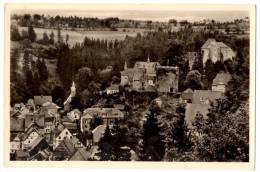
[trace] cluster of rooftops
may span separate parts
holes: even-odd
[[[123,104],[109,108],[95,106],[86,109],[82,112],[77,109],[72,110],[68,108],[72,99],[76,93],[76,84],[73,82],[70,95],[64,103],[64,110],[53,102],[51,96],[35,96],[26,103],[15,104],[11,109],[10,118],[10,152],[15,160],[49,160],[51,158],[55,160],[86,160],[93,156],[97,151],[97,145],[107,126],[112,127],[116,120],[124,119],[126,111]],[[178,99],[181,103],[186,103],[185,119],[188,126],[191,130],[193,127],[192,122],[197,114],[200,113],[206,118],[212,103],[224,96],[228,83],[231,79],[231,74],[220,72],[213,81],[211,90],[194,90],[188,89],[183,92],[179,93],[178,88],[179,71],[178,67],[162,66],[157,62],[151,62],[148,56],[147,62],[136,62],[133,68],[128,68],[126,62],[124,69],[121,73],[121,86],[129,86],[133,89],[137,90],[154,91],[165,93],[175,93],[180,95]],[[112,94],[119,93],[119,85],[112,85],[106,89],[107,95]],[[103,124],[91,129],[91,123],[96,116],[103,120]],[[80,139],[79,134],[89,131],[91,133],[85,141]],[[204,49],[210,48],[211,45],[215,45],[214,40],[205,42]],[[155,100],[161,104],[165,101],[161,96]],[[219,43],[216,45],[227,48]]]

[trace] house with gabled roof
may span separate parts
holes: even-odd
[[[179,69],[178,67],[168,66],[161,66],[157,67],[157,82],[156,87],[157,85],[157,91],[160,93],[174,93],[178,92],[178,87],[179,73]]]
[[[46,102],[42,104],[42,108],[47,110],[48,113],[50,113],[54,114],[58,112],[58,109],[62,108],[60,107],[56,104],[52,102]]]
[[[66,140],[70,140],[74,137],[73,136],[70,131],[66,128],[63,128],[65,129],[61,132],[59,134],[56,138],[55,141],[54,146],[54,150],[63,140],[68,139]]]
[[[22,140],[22,149],[26,149],[27,150],[31,148],[34,143],[34,141],[40,138],[41,136],[42,138],[43,133],[41,129],[42,129],[41,127],[37,125],[38,124],[33,121],[26,129],[23,135]]]
[[[25,128],[25,119],[16,117],[11,117],[10,120],[10,132],[24,132]]]
[[[83,115],[81,119],[81,130],[82,132],[88,130],[89,130],[90,125],[89,123],[94,116],[97,116],[102,118],[104,123],[105,124],[109,125],[113,123],[116,119],[123,119],[124,117],[124,113],[118,109],[114,108],[89,108],[83,111]]]
[[[53,160],[69,160],[72,155],[76,152],[76,149],[73,144],[71,140],[69,139],[65,139],[63,140],[55,147],[53,152],[54,152],[53,158],[55,159]]]
[[[78,150],[71,156],[69,160],[72,161],[85,161],[89,160],[90,156],[91,156],[91,152],[90,151],[86,151],[86,148],[78,148],[80,149],[76,149]]]
[[[44,103],[48,102],[52,102],[52,97],[50,96],[46,96],[40,95],[42,96],[34,96],[34,104],[36,107],[37,108],[41,107]]]
[[[49,148],[47,148],[42,150],[41,150],[35,155],[31,157],[30,156],[30,160],[35,161],[33,160],[40,161],[47,161],[51,159],[52,153]]]
[[[14,139],[10,139],[10,151],[11,153],[15,153],[17,151],[22,150],[22,133],[18,133],[18,135],[17,133]]]
[[[48,148],[49,146],[48,142],[46,141],[44,137],[39,137],[33,141],[29,150],[30,157],[31,156],[33,156],[37,154],[38,152]]]
[[[41,127],[45,127],[45,116],[44,114],[34,113],[29,113],[25,115],[25,128],[26,128],[34,121],[37,125]]]
[[[128,68],[126,62],[125,63],[124,69],[121,73],[121,81],[120,85],[123,86],[127,85],[131,87],[133,90],[145,92],[146,90],[150,91],[155,89],[150,89],[149,86],[152,86],[156,88],[158,92],[167,93],[172,92],[174,93],[178,91],[178,85],[179,71],[178,67],[166,66],[162,66],[157,62],[151,62],[149,56],[147,60],[148,61],[140,61],[135,63],[134,68]]]
[[[82,113],[77,109],[75,109],[73,110],[68,113],[67,112],[67,117],[73,122],[79,120],[80,120]]]
[[[119,93],[119,85],[117,84],[113,84],[111,85],[107,88],[106,89],[106,94],[109,95],[115,94]]]
[[[226,87],[228,86],[228,83],[231,79],[232,78],[230,74],[228,73],[220,72],[222,73],[218,73],[214,79],[212,85],[212,91],[219,91],[223,93],[227,92],[226,91]]]

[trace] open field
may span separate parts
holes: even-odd
[[[89,37],[91,39],[100,39],[100,40],[104,39],[109,41],[112,40],[112,41],[117,39],[118,40],[124,40],[126,36],[127,35],[133,37],[137,35],[137,33],[143,33],[147,30],[143,29],[124,29],[126,30],[124,33],[123,29],[119,29],[118,31],[77,31],[65,30],[61,30],[61,34],[64,40],[65,40],[67,34],[69,35],[69,39],[68,43],[72,46],[73,45],[76,43],[81,43],[83,42],[85,37]],[[34,29],[37,35],[37,39],[42,39],[43,33],[46,32],[49,36],[52,31],[53,31],[55,36],[55,42],[57,39],[57,30],[55,29],[35,28]],[[29,29],[26,27],[18,27],[20,34],[23,30],[27,31]]]

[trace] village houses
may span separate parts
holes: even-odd
[[[154,91],[156,91],[166,93],[174,93],[178,91],[178,85],[179,71],[178,67],[166,66],[162,66],[157,62],[151,62],[149,56],[146,62],[136,62],[134,66],[134,68],[129,68],[128,69],[126,61],[125,64],[124,69],[121,73],[121,81],[120,85],[123,86],[129,86],[133,89],[139,91],[145,91],[148,89],[146,88],[155,87]]]

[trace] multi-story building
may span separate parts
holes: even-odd
[[[151,62],[149,58],[149,56],[146,62],[136,62],[134,66],[134,68],[128,68],[126,62],[124,69],[121,73],[121,81],[120,85],[123,86],[129,85],[132,89],[139,91],[144,90],[144,91],[148,89],[149,88],[153,87],[159,92],[177,92],[178,90],[178,85],[179,71],[178,67],[166,66],[162,66],[157,62]]]
[[[203,62],[204,66],[206,62],[208,59],[211,59],[213,63],[217,62],[218,61],[224,61],[230,59],[232,60],[235,56],[236,55],[234,51],[228,46],[222,42],[218,42],[214,39],[208,39],[201,48],[203,58]]]

